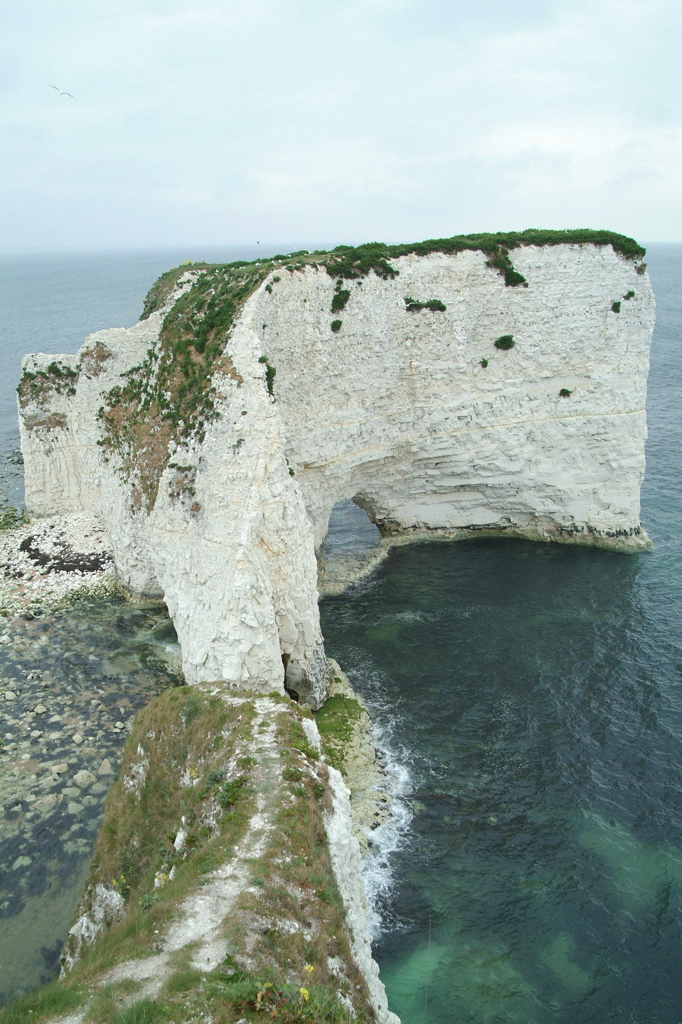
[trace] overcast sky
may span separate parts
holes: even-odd
[[[288,242],[312,245],[373,240],[406,241],[472,231],[550,227],[606,227],[646,240],[682,240],[682,2],[676,0],[189,0],[0,0],[0,197],[0,248],[75,249]],[[72,92],[75,101],[47,86]]]

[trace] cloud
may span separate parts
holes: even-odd
[[[359,241],[368,236],[391,239],[528,225],[604,225],[649,238],[682,239],[682,209],[676,177],[680,163],[679,56],[682,8],[671,0],[479,0],[477,4],[455,0],[238,0],[188,5],[177,0],[102,0],[98,5],[75,0],[62,11],[43,0],[29,1],[7,18],[0,57],[0,136],[6,158],[0,171],[0,191],[9,207],[0,246],[58,246],[210,244],[303,237]],[[47,81],[74,92],[77,104],[46,88]]]

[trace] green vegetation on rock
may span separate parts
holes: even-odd
[[[412,312],[424,310],[424,309],[435,312],[445,312],[447,307],[440,299],[432,299],[425,301],[418,301],[407,295],[404,299],[406,306],[406,311]]]
[[[435,253],[454,254],[464,251],[481,251],[488,256],[487,265],[496,270],[505,278],[505,284],[511,287],[525,284],[525,279],[515,271],[511,263],[510,252],[523,246],[551,246],[563,244],[587,244],[599,246],[611,245],[614,251],[631,260],[640,260],[647,251],[630,237],[604,230],[578,229],[565,231],[530,229],[521,232],[482,233],[427,240],[417,243],[390,245],[374,241],[357,247],[337,246],[331,253],[317,252],[310,259],[323,264],[332,277],[350,279],[366,276],[373,270],[381,278],[394,278],[398,272],[388,261],[407,255],[425,256]]]
[[[0,497],[0,530],[6,530],[15,528],[19,526],[27,524],[29,520],[25,510],[21,510],[12,505],[3,498]]]
[[[328,762],[345,774],[345,761],[349,745],[353,739],[357,726],[366,716],[366,711],[359,701],[341,694],[337,694],[329,697],[326,702],[314,715],[321,738],[322,750]]]
[[[513,335],[504,335],[497,338],[494,343],[495,347],[501,350],[509,350],[515,346]]]
[[[245,300],[266,277],[271,267],[242,262],[205,268],[191,289],[180,296],[164,320],[158,344],[149,348],[144,362],[125,373],[126,383],[111,390],[101,411],[104,428],[102,446],[108,455],[116,453],[121,460],[121,470],[125,479],[133,482],[133,505],[151,510],[155,503],[160,478],[168,463],[170,446],[188,445],[192,440],[203,441],[207,424],[216,418],[216,376],[230,377],[239,385],[242,381],[225,350],[228,334]]]
[[[42,404],[53,394],[75,394],[74,384],[79,373],[55,359],[43,370],[32,372],[24,369],[17,388],[20,406],[23,408],[31,402]]]
[[[266,366],[266,384],[268,392],[274,398],[274,382],[276,374],[276,368],[270,364],[266,356],[260,356],[258,361]]]
[[[350,291],[345,289],[339,289],[335,291],[332,299],[331,308],[331,312],[337,312],[344,309],[350,297]]]
[[[175,288],[181,276],[190,270],[195,271],[206,269],[209,265],[203,262],[191,264],[185,263],[165,272],[152,286],[144,300],[143,309],[140,319],[145,320],[153,313],[162,308]]]

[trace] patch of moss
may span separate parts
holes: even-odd
[[[345,774],[345,760],[348,747],[353,738],[357,725],[366,713],[359,701],[341,694],[337,694],[328,698],[324,705],[313,714],[320,733],[322,749],[327,761]]]
[[[494,343],[495,347],[501,350],[509,350],[515,346],[513,335],[504,335],[497,338]]]

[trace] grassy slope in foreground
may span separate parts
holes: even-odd
[[[272,1020],[290,1024],[343,1024],[351,1019],[338,993],[355,1012],[355,1022],[372,1021],[364,982],[351,957],[344,910],[331,866],[323,818],[330,805],[326,765],[309,746],[301,721],[311,713],[281,695],[251,699],[218,685],[171,688],[138,713],[119,774],[109,793],[81,909],[89,907],[98,884],[114,894],[120,909],[63,980],[14,1001],[0,1015],[1,1024],[35,1024],[78,1009],[91,1024],[146,1024],[210,1019],[215,1024]],[[173,940],[190,910],[193,914],[203,894],[215,906],[222,878],[232,879],[236,891],[228,912],[219,918],[219,931],[228,951],[223,960],[198,970],[191,958],[205,959],[201,936],[188,946]]]

